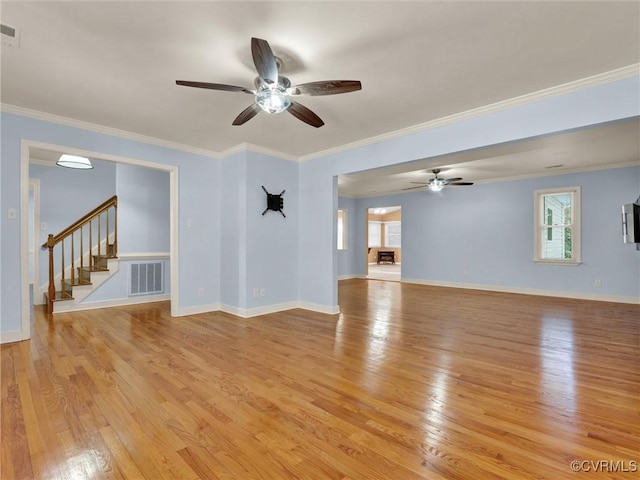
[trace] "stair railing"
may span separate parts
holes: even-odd
[[[56,299],[54,249],[59,246],[61,281],[61,297],[70,298],[71,294],[69,287],[82,282],[85,269],[84,258],[86,253],[84,249],[85,235],[88,234],[88,251],[89,271],[106,269],[102,262],[104,257],[112,258],[117,256],[117,196],[113,196],[56,235],[49,234],[47,240],[41,247],[49,249],[49,280],[47,297],[47,313],[53,313],[53,304]],[[76,278],[76,237],[79,244],[79,272]],[[70,283],[66,283],[66,269],[70,269]],[[70,260],[65,263],[65,252],[69,252]],[[94,243],[94,232],[97,237],[97,247]],[[102,242],[104,242],[104,255],[102,251]]]

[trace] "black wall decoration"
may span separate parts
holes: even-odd
[[[280,212],[282,216],[286,218],[286,216],[283,211],[284,201],[282,196],[285,192],[285,189],[279,194],[270,194],[263,185],[262,188],[267,196],[267,207],[262,213],[263,217],[269,210]]]

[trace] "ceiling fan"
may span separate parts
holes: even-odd
[[[461,182],[462,178],[459,177],[446,179],[438,176],[442,169],[434,169],[430,171],[436,176],[427,182],[411,182],[409,183],[420,184],[419,186],[406,188],[401,190],[408,190],[422,188],[427,187],[430,191],[437,192],[441,191],[445,186],[468,186],[474,184],[471,182]]]
[[[287,111],[300,120],[317,128],[325,124],[314,112],[293,100],[289,97],[304,95],[317,96],[338,94],[356,91],[361,89],[361,82],[350,80],[336,80],[312,82],[292,86],[290,81],[287,77],[277,74],[281,63],[273,53],[269,43],[265,40],[257,38],[251,38],[251,45],[252,56],[258,75],[254,82],[256,90],[252,90],[238,86],[223,84],[177,80],[177,85],[250,94],[254,96],[254,103],[239,114],[231,124],[241,126],[262,110],[272,114]]]

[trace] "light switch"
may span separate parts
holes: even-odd
[[[15,220],[17,217],[17,210],[14,208],[9,208],[8,210],[8,214],[7,218],[10,220]]]
[[[48,226],[46,222],[41,222],[40,226],[40,230],[45,231],[48,229]]]

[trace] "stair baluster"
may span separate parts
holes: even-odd
[[[61,242],[61,263],[62,267],[61,274],[61,298],[65,298],[65,287],[66,289],[65,280],[65,254],[64,256],[65,250],[65,248],[64,237]]]
[[[90,270],[93,268],[94,264],[92,254],[92,247],[93,243],[92,239],[92,235],[93,229],[92,222],[90,219],[89,224],[89,249],[90,253],[89,258],[89,266]]]
[[[75,285],[75,252],[74,245],[75,233],[74,231],[71,235],[71,273],[70,271],[71,277],[71,285]]]
[[[79,276],[79,280],[84,281],[84,261],[83,263],[84,255],[83,243],[84,231],[84,225],[80,227],[80,253],[81,251],[80,260],[80,268],[78,278]]]
[[[97,258],[98,266],[101,267],[101,247],[100,249],[101,243],[101,216],[102,215],[98,214],[97,223],[98,221],[98,241]]]
[[[53,234],[49,234],[46,245],[49,251],[49,278],[48,295],[48,299],[52,299],[55,298],[54,271],[54,252],[55,240]],[[47,303],[47,313],[53,313],[53,302],[49,301]]]

